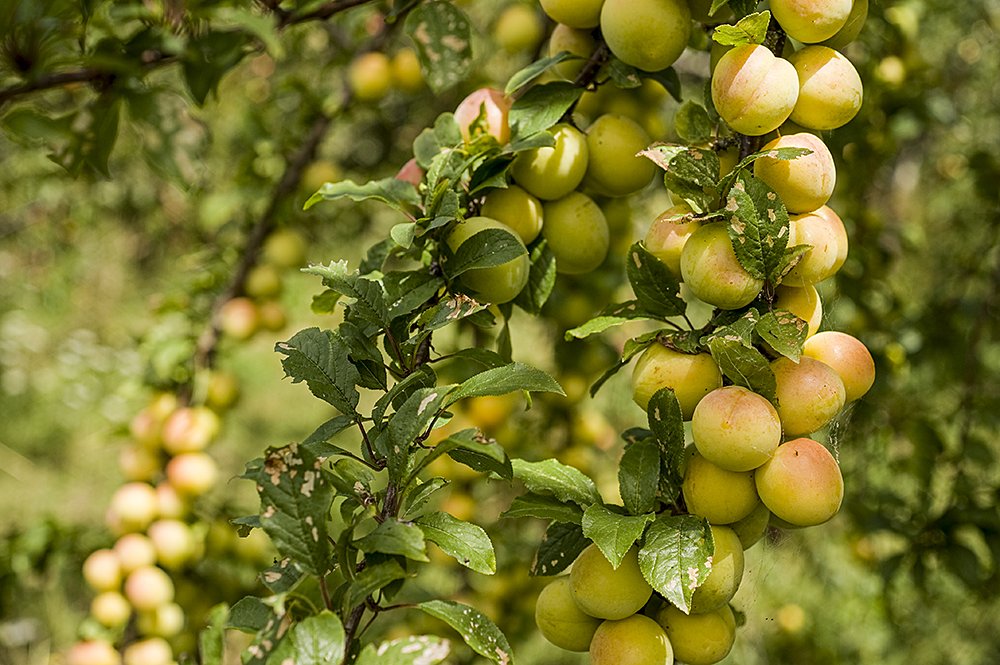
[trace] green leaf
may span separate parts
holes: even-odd
[[[494,574],[496,570],[496,558],[492,542],[482,527],[460,520],[445,512],[434,512],[418,518],[415,522],[423,532],[426,539],[436,544],[447,554],[466,567],[483,574]]]
[[[444,299],[423,312],[417,320],[417,324],[426,330],[436,330],[452,323],[466,318],[486,309],[489,307],[463,294],[454,294]]]
[[[734,25],[720,25],[715,28],[712,35],[713,40],[723,46],[738,46],[746,44],[762,44],[766,37],[768,25],[772,14],[766,10],[765,11],[748,15],[740,20]]]
[[[626,341],[620,358],[614,365],[604,372],[590,388],[590,393],[593,397],[601,387],[621,369],[627,365],[634,357],[643,351],[649,346],[656,341],[659,331],[652,331]]]
[[[449,395],[445,405],[450,405],[462,399],[476,396],[501,395],[521,390],[533,392],[547,392],[565,395],[558,382],[544,371],[519,362],[514,362],[504,366],[486,370],[475,375],[463,382]]]
[[[354,545],[360,550],[367,553],[378,553],[402,556],[412,560],[424,562],[429,561],[426,555],[426,547],[424,535],[421,529],[412,523],[401,522],[393,518],[389,518],[380,523],[372,532],[361,538],[354,541]]]
[[[281,361],[285,374],[295,383],[304,381],[315,396],[332,405],[344,414],[354,413],[359,401],[359,394],[356,387],[361,378],[358,369],[349,359],[347,345],[335,332],[309,328],[296,333],[290,340],[276,344],[275,351],[285,356]]]
[[[715,337],[709,343],[709,350],[723,374],[735,384],[745,387],[763,396],[772,402],[775,400],[776,382],[774,374],[767,359],[754,347],[747,348],[740,340],[724,337]]]
[[[288,652],[285,642],[288,633],[284,615],[273,614],[265,626],[257,632],[250,646],[244,651],[243,660],[244,665],[265,665],[272,656],[277,656],[280,651]]]
[[[507,96],[512,95],[521,88],[529,83],[549,69],[564,61],[574,59],[578,60],[582,58],[566,51],[564,51],[549,57],[542,58],[532,63],[515,73],[509,80],[504,91]]]
[[[584,535],[593,541],[616,570],[624,557],[635,543],[641,538],[646,528],[656,517],[652,513],[633,516],[622,515],[601,504],[594,504],[583,513],[582,526]],[[652,483],[655,489],[655,477]]]
[[[527,312],[537,316],[550,296],[556,281],[556,260],[545,239],[540,239],[533,247],[529,248],[529,256],[531,263],[528,282],[524,289],[519,293],[514,302]]]
[[[225,602],[212,607],[206,617],[206,625],[200,632],[198,638],[199,655],[201,665],[223,665],[226,642],[225,628],[229,610]]]
[[[289,557],[276,562],[270,567],[261,572],[260,577],[262,584],[273,594],[285,593],[293,590],[304,577],[304,573],[300,566]]]
[[[306,618],[294,625],[289,636],[295,659],[295,665],[327,665],[341,662],[345,653],[345,633],[343,625],[337,615],[326,609],[318,614]]]
[[[403,213],[407,213],[421,202],[417,190],[411,183],[390,177],[379,180],[368,182],[364,184],[357,184],[350,180],[333,183],[326,183],[305,202],[304,207],[307,210],[319,202],[335,200],[346,198],[356,202],[368,200],[378,200]]]
[[[572,501],[584,507],[601,501],[600,495],[593,481],[579,470],[574,467],[563,464],[554,459],[549,459],[533,463],[522,459],[514,459],[512,462],[515,478],[523,482],[529,491],[540,494],[551,495],[562,501]]]
[[[446,270],[452,280],[470,270],[501,265],[527,254],[526,248],[517,236],[508,231],[497,228],[487,228],[472,235],[462,243],[452,257],[447,261]]]
[[[515,498],[509,507],[501,516],[505,518],[514,518],[529,517],[553,520],[557,522],[567,522],[577,524],[581,523],[583,512],[577,504],[560,500],[550,496],[528,493]]]
[[[407,577],[406,573],[397,560],[389,559],[378,563],[368,565],[352,580],[345,593],[342,602],[345,614],[358,605],[364,602],[368,597],[397,580],[401,580]]]
[[[353,300],[351,307],[352,313],[380,328],[388,328],[391,320],[384,290],[382,284],[377,281],[360,276],[357,271],[349,271],[347,261],[343,260],[325,265],[312,265],[301,272],[321,277],[325,286]]]
[[[656,81],[661,84],[676,102],[682,103],[682,88],[679,76],[673,66],[656,72],[641,72],[642,77]]]
[[[247,633],[255,633],[263,629],[274,614],[274,610],[257,597],[253,596],[247,596],[238,601],[229,609],[227,618],[225,622],[225,628],[238,630]]]
[[[560,573],[572,564],[583,550],[592,543],[583,533],[582,527],[578,524],[563,522],[553,522],[547,529],[537,550],[530,572],[531,576],[551,576]]]
[[[705,143],[710,139],[713,127],[707,111],[700,105],[692,101],[686,101],[678,110],[674,119],[675,130],[680,138],[689,143]]]
[[[757,323],[755,331],[768,346],[776,352],[797,362],[801,356],[804,343],[807,336],[807,323],[790,312],[783,310],[777,310],[764,314]]]
[[[705,519],[691,515],[680,515],[674,516],[662,515],[648,528],[643,546],[639,552],[639,565],[644,577],[654,589],[675,606],[688,614],[694,590],[704,582],[711,569],[710,559],[714,551],[714,543],[709,523]]]
[[[642,242],[636,242],[630,247],[626,261],[627,275],[639,305],[645,312],[666,317],[683,315],[686,310],[686,304],[680,294],[680,284],[677,278],[663,262],[647,250]]]
[[[442,620],[458,632],[466,643],[472,650],[498,665],[513,665],[514,661],[511,648],[506,638],[497,626],[488,617],[471,607],[457,602],[440,600],[430,600],[415,606],[429,615]]]
[[[635,441],[632,445],[627,446],[620,462],[618,476],[620,492],[624,505],[631,515],[639,515],[650,512],[654,509],[658,487],[658,481],[660,473],[660,451],[654,441]]]
[[[656,315],[652,314],[641,307],[638,300],[631,300],[626,302],[612,305],[606,308],[600,315],[565,333],[565,338],[568,342],[573,339],[582,339],[634,320],[661,319]]]
[[[606,68],[608,74],[610,79],[618,88],[625,89],[632,89],[642,86],[642,81],[638,69],[627,64],[612,55],[609,59]]]
[[[417,516],[423,508],[436,492],[448,485],[448,481],[443,478],[435,477],[422,482],[407,493],[403,503],[403,509],[401,513],[401,518],[405,520],[411,520]]]
[[[438,94],[466,78],[470,68],[472,55],[470,22],[464,12],[448,1],[425,3],[410,13],[405,22],[405,30],[415,44],[424,77],[431,89]]]
[[[402,479],[407,469],[411,450],[418,436],[422,435],[446,405],[446,399],[451,388],[450,384],[417,389],[390,418],[388,426],[383,435],[376,438],[375,447],[378,452],[387,459],[390,477],[393,481]]]
[[[291,444],[281,448],[269,448],[266,452],[263,464],[256,472],[255,478],[261,502],[261,524],[282,556],[292,558],[313,575],[325,575],[331,558],[330,544],[327,534],[328,517],[333,497],[333,488],[322,471],[322,460],[308,449],[297,444]]]
[[[505,449],[495,441],[491,440],[479,440],[465,441],[451,449],[447,453],[453,460],[481,473],[488,474],[492,473],[508,481],[513,478],[513,468]],[[445,441],[450,442],[452,437]]]
[[[203,105],[211,92],[215,91],[223,76],[236,65],[249,51],[245,47],[250,41],[250,37],[241,31],[209,31],[197,35],[188,40],[186,50],[180,57],[185,80],[192,95],[199,106]]]
[[[514,102],[509,113],[509,121],[514,138],[522,138],[550,128],[560,120],[566,112],[579,98],[584,90],[568,81],[557,81],[534,86]]]
[[[755,278],[774,281],[783,258],[789,235],[788,214],[783,203],[776,193],[761,180],[743,172],[729,191],[726,208],[730,214],[727,230],[737,257],[741,265]]]
[[[660,496],[665,502],[674,502],[680,494],[682,480],[681,467],[685,452],[685,439],[682,410],[673,390],[669,388],[661,388],[654,393],[647,407],[647,413],[650,430],[659,449],[660,470],[658,483]]]
[[[450,642],[446,639],[438,636],[426,635],[404,637],[380,643],[377,647],[373,644],[367,644],[361,651],[354,665],[437,665],[443,662],[451,652]]]
[[[301,443],[306,447],[312,447],[316,444],[327,442],[334,438],[336,435],[355,425],[355,420],[352,416],[344,415],[338,415],[325,422],[320,426]]]

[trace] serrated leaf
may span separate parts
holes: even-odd
[[[771,16],[770,11],[765,11],[748,15],[740,20],[734,25],[720,25],[715,28],[712,35],[713,40],[723,46],[737,46],[747,44],[762,44],[766,37],[767,29]]]
[[[685,452],[685,437],[682,410],[673,390],[669,388],[661,388],[653,394],[647,407],[647,415],[650,431],[653,436],[660,453],[659,459],[660,465],[658,487],[661,498],[667,502],[674,502],[680,493],[682,480],[681,467]]]
[[[229,610],[225,624],[225,628],[238,630],[247,633],[255,633],[263,629],[274,614],[274,610],[257,597],[253,596],[247,596],[236,602]]]
[[[439,636],[427,635],[420,636],[409,636],[380,643],[377,647],[373,644],[367,644],[360,653],[354,665],[437,665],[443,662],[451,653],[450,641]]]
[[[344,656],[346,644],[344,627],[337,615],[326,609],[318,614],[307,617],[294,625],[288,638],[290,642],[296,665],[327,665],[341,662]]]
[[[528,493],[515,498],[508,509],[500,517],[512,518],[530,517],[577,524],[581,523],[583,512],[577,504],[557,499],[553,497]]]
[[[727,230],[739,262],[753,278],[773,281],[783,257],[789,234],[788,214],[783,203],[776,193],[762,181],[743,172],[729,191],[726,207],[729,217]]]
[[[429,615],[442,620],[458,632],[466,643],[472,650],[498,665],[513,665],[513,654],[507,639],[497,626],[488,617],[471,607],[457,602],[441,600],[433,600],[419,603],[416,607]]]
[[[579,470],[574,467],[563,464],[554,459],[549,459],[533,463],[522,459],[514,459],[512,462],[515,478],[523,482],[529,491],[540,494],[551,495],[563,501],[572,501],[584,507],[601,501],[600,495],[593,481]]]
[[[517,138],[523,138],[550,128],[560,120],[566,112],[579,98],[584,89],[565,81],[556,81],[533,86],[513,103],[509,113],[509,120],[513,136]]]
[[[439,93],[451,87],[466,77],[471,66],[471,28],[469,20],[463,11],[449,2],[431,2],[422,5],[410,13],[405,22],[405,30],[414,42],[425,79],[432,90]]]
[[[801,356],[803,347],[808,331],[806,322],[790,312],[783,310],[778,310],[763,314],[754,330],[766,344],[776,352],[797,362]]]
[[[714,338],[709,343],[710,352],[723,374],[735,384],[745,387],[763,396],[773,402],[775,398],[776,382],[774,374],[767,359],[756,348],[744,346],[740,341],[724,338]]]
[[[511,261],[527,254],[526,248],[517,236],[508,231],[497,228],[487,228],[472,235],[461,244],[456,252],[447,260],[446,269],[449,276],[453,279],[470,270],[497,266]]]
[[[347,612],[365,601],[368,597],[392,583],[406,578],[406,572],[395,558],[368,565],[351,581],[344,595],[342,603],[343,609]]]
[[[376,200],[386,204],[400,212],[407,213],[421,202],[417,189],[410,183],[392,177],[372,181],[362,184],[357,184],[350,180],[334,183],[326,183],[305,202],[303,209],[307,210],[319,202],[337,200],[345,197],[356,202],[368,200]]]
[[[559,383],[544,371],[519,362],[514,362],[504,366],[486,370],[475,375],[465,381],[449,394],[446,405],[450,405],[462,399],[477,396],[497,396],[521,390],[533,392],[547,392],[565,395]]]
[[[296,562],[289,558],[285,558],[280,561],[276,561],[273,565],[260,573],[260,579],[264,586],[273,594],[280,594],[289,592],[295,588],[304,576],[303,570]]]
[[[647,525],[656,518],[652,513],[640,515],[622,515],[601,504],[594,504],[585,511],[582,520],[582,527],[584,535],[594,542],[614,568],[617,569],[624,557],[644,532]],[[655,477],[653,483],[655,491]]]
[[[376,450],[387,459],[390,479],[399,481],[407,470],[412,447],[418,436],[424,434],[432,422],[447,405],[446,401],[453,386],[442,385],[419,389],[412,393],[390,418],[384,433],[376,439],[375,446]]]
[[[517,72],[509,79],[504,91],[506,95],[510,96],[542,74],[549,69],[564,61],[574,59],[581,60],[580,56],[575,55],[566,51],[551,56],[542,58],[530,64]]]
[[[411,523],[402,522],[392,518],[388,518],[382,522],[370,533],[365,536],[354,541],[353,545],[363,552],[402,556],[412,560],[424,562],[428,561],[424,536],[420,528]]]
[[[453,294],[423,312],[417,320],[418,325],[427,330],[435,330],[455,322],[466,318],[486,309],[487,305],[479,302],[463,294]]]
[[[445,512],[433,512],[419,518],[415,521],[423,532],[426,539],[436,544],[447,554],[466,567],[483,574],[494,574],[496,570],[496,558],[492,542],[484,530],[479,526],[456,518]]]
[[[560,573],[572,564],[583,550],[592,543],[583,533],[582,527],[578,524],[563,522],[553,522],[547,529],[537,550],[530,572],[532,576],[551,576]]]
[[[683,315],[686,310],[686,304],[680,294],[680,284],[677,278],[663,262],[645,248],[641,241],[632,245],[628,251],[626,271],[638,304],[645,311],[655,315],[666,317]]]
[[[658,481],[660,473],[660,451],[654,441],[637,441],[626,448],[619,465],[618,479],[620,492],[624,505],[630,514],[637,515],[651,512],[654,508],[658,487]]]
[[[682,515],[672,516],[664,515],[657,518],[647,530],[644,544],[639,553],[639,565],[644,577],[657,592],[685,613],[690,611],[694,590],[704,582],[711,569],[710,559],[714,551],[714,542],[708,520],[692,515]]]
[[[351,308],[359,317],[381,328],[389,327],[390,320],[388,307],[382,284],[375,280],[363,277],[356,271],[350,271],[345,260],[324,265],[311,265],[301,271],[321,277],[325,286],[352,299]]]
[[[674,122],[675,130],[681,139],[690,143],[706,143],[711,136],[713,127],[707,111],[700,105],[690,100],[682,104],[675,115]]]
[[[322,331],[318,328],[309,328],[299,332],[286,342],[276,344],[275,351],[285,356],[281,361],[285,374],[295,383],[304,381],[315,396],[330,404],[346,415],[354,413],[360,397],[356,387],[360,380],[358,368],[349,360],[347,344],[332,331]]]
[[[551,294],[556,281],[556,261],[555,256],[549,248],[546,240],[541,239],[529,250],[530,266],[528,283],[515,299],[515,304],[533,315],[538,315]]]

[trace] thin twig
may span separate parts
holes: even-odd
[[[102,82],[106,85],[110,85],[118,74],[115,70],[90,67],[77,70],[56,73],[40,77],[24,83],[0,90],[0,107],[10,101],[36,92],[40,92],[79,83],[95,83]],[[178,61],[176,56],[161,53],[153,56],[142,64],[144,73]]]

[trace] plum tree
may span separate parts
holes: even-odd
[[[601,10],[605,0],[540,0],[541,7],[548,16],[558,23],[564,24],[574,28],[593,28],[599,26]]]
[[[644,71],[658,71],[666,68],[675,62],[687,46],[691,31],[691,12],[685,0],[606,0],[603,5],[600,18],[601,32],[611,52],[623,62]]]
[[[498,188],[491,191],[487,194],[480,210],[482,216],[494,219],[504,224],[515,232],[526,245],[534,241],[541,231],[543,224],[543,212],[541,202],[536,198],[517,185],[511,185],[506,188]]]
[[[745,517],[728,525],[734,531],[741,542],[744,550],[748,549],[758,542],[763,537],[767,530],[771,516],[770,510],[761,502]]]
[[[590,646],[590,665],[673,665],[674,659],[673,650],[665,631],[655,620],[643,615],[637,614],[624,619],[605,621],[597,628]]]
[[[556,259],[557,272],[566,274],[580,274],[592,271],[602,263],[607,255],[610,242],[610,232],[603,211],[591,198],[579,192],[573,192],[555,201],[547,201],[543,207],[544,223],[542,234]]]
[[[116,591],[104,591],[95,596],[92,600],[90,606],[90,614],[102,625],[108,628],[116,629],[125,625],[131,616],[132,607],[123,595]]]
[[[510,130],[508,116],[512,101],[501,91],[489,88],[480,88],[470,94],[459,103],[454,113],[455,119],[465,140],[470,141],[472,137],[472,127],[482,113],[484,118],[485,130],[488,135],[492,136],[502,145],[507,143],[510,138]]]
[[[166,476],[169,483],[183,496],[193,497],[203,495],[214,486],[218,475],[218,466],[210,456],[202,452],[181,453],[171,459],[166,465]]]
[[[488,303],[502,303],[510,301],[524,288],[529,276],[530,263],[526,248],[523,254],[500,265],[469,270],[458,277],[464,286],[469,289],[476,298]],[[489,229],[497,229],[510,233],[523,248],[523,243],[514,231],[497,220],[481,216],[469,218],[457,224],[447,237],[447,242],[452,251],[457,251],[461,245],[476,234]]]
[[[356,99],[365,102],[373,102],[381,100],[390,90],[392,86],[392,77],[391,64],[388,56],[382,52],[372,51],[355,56],[348,68],[347,75],[348,84]]]
[[[625,116],[614,114],[604,114],[596,119],[587,129],[586,136],[589,156],[585,182],[599,193],[610,196],[623,196],[634,193],[649,184],[655,173],[656,167],[652,161],[636,155],[652,143],[650,136],[637,122]]]
[[[720,661],[728,655],[735,642],[735,617],[727,603],[715,610],[698,614],[686,614],[679,609],[671,605],[660,610],[657,615],[657,621],[665,630],[673,648],[675,659],[689,665],[711,665]]]
[[[818,209],[804,214],[790,216],[788,246],[801,245],[811,246],[797,263],[782,279],[782,283],[793,286],[801,286],[818,283],[836,274],[845,262],[848,252],[848,237],[843,223],[839,216],[828,206],[823,206]]]
[[[503,9],[498,17],[493,29],[494,40],[508,53],[515,53],[532,49],[540,42],[544,34],[544,29],[538,13],[533,7],[523,3],[512,3]]]
[[[520,153],[511,167],[511,172],[516,183],[533,195],[544,200],[554,200],[564,197],[577,188],[583,179],[587,170],[589,153],[586,138],[582,132],[567,124],[558,124],[551,131],[554,138],[554,145],[536,148]]]
[[[122,571],[119,559],[113,550],[107,548],[95,550],[85,560],[82,568],[84,579],[93,590],[98,592],[115,590],[119,588],[122,580]]]
[[[139,611],[150,611],[173,600],[174,594],[174,587],[171,577],[163,570],[155,566],[143,566],[130,573],[124,582],[124,590],[125,596],[134,608]]]
[[[682,484],[682,493],[690,513],[706,518],[710,523],[722,525],[735,522],[745,517],[755,509],[759,502],[754,482],[753,472],[739,472],[727,471],[707,460],[700,453],[696,453],[688,460]]]
[[[713,611],[727,604],[735,594],[741,584],[745,565],[743,544],[734,531],[726,526],[712,525],[711,528],[715,545],[710,572],[703,582],[695,589],[691,603],[691,613],[696,614]]]
[[[811,284],[807,284],[801,287],[791,286],[781,284],[775,290],[774,308],[788,311],[807,323],[807,337],[816,334],[822,323],[823,315],[822,303],[817,289]]]
[[[832,368],[842,380],[845,388],[845,401],[851,402],[863,396],[873,385],[875,377],[875,367],[873,358],[865,345],[858,339],[846,333],[835,331],[824,331],[806,340],[802,354],[822,362]]]
[[[664,263],[674,275],[680,277],[680,259],[683,247],[692,233],[702,226],[699,220],[679,222],[672,221],[674,218],[692,213],[690,206],[685,203],[680,203],[672,206],[659,215],[651,224],[644,241],[646,249]]]
[[[792,121],[804,127],[817,130],[828,130],[841,127],[855,117],[862,104],[863,88],[861,78],[852,63],[836,50],[822,45],[806,46],[787,58],[795,68],[799,81],[799,95],[790,117]]]
[[[777,408],[786,437],[809,434],[821,428],[836,416],[844,408],[846,395],[843,382],[835,371],[826,364],[804,355],[797,363],[783,356],[771,362],[776,381]]]
[[[818,525],[831,519],[839,510],[844,494],[844,482],[839,466],[833,456],[822,444],[807,438],[798,438],[782,444],[771,459],[756,472],[756,484],[762,501],[777,518],[794,526],[801,527]]]
[[[639,611],[646,603],[652,594],[652,588],[641,573],[638,560],[638,548],[634,546],[626,553],[618,567],[614,568],[597,546],[592,544],[580,554],[574,563],[570,573],[570,582],[573,599],[584,613],[600,619],[623,619]]]
[[[680,270],[683,281],[698,299],[722,309],[735,309],[745,306],[755,299],[763,287],[763,280],[754,277],[739,263],[726,227],[723,223],[705,224],[693,232],[683,246],[680,261]]]
[[[567,52],[580,57],[577,59],[573,59],[557,64],[555,69],[558,74],[568,79],[573,80],[579,75],[585,65],[587,60],[595,50],[597,45],[596,41],[589,30],[576,29],[560,23],[555,26],[549,39],[548,52],[550,57],[562,52]]]
[[[704,458],[727,471],[749,471],[763,464],[778,446],[781,441],[781,423],[777,411],[768,400],[744,387],[732,385],[719,388],[706,395],[698,404],[693,413],[691,424],[695,446]]]
[[[155,519],[157,512],[157,500],[154,488],[146,482],[129,482],[119,487],[112,496],[108,508],[109,519],[119,532],[140,531],[144,529]]]
[[[570,651],[582,652],[588,650],[594,634],[602,620],[591,616],[581,610],[574,599],[571,588],[569,576],[561,576],[544,587],[537,598],[535,609],[535,618],[536,624],[543,636],[554,645]]]
[[[733,48],[720,57],[712,75],[711,92],[713,102],[721,117],[737,132],[753,136],[763,135],[776,129],[789,117],[798,97],[798,77],[793,66],[788,61],[776,56],[767,48],[761,45],[747,44]]]
[[[793,148],[809,149],[811,153],[787,161],[770,157],[759,158],[754,163],[754,175],[762,180],[780,196],[789,213],[803,213],[815,210],[826,204],[832,194],[836,181],[836,170],[832,155],[822,140],[812,134],[806,132],[780,136],[767,143],[762,149]]]
[[[633,370],[632,377],[633,400],[643,409],[647,408],[649,400],[656,391],[662,388],[671,388],[675,393],[685,420],[690,419],[697,404],[705,395],[722,385],[722,374],[712,357],[708,353],[692,354],[680,353],[655,342],[641,354]]]
[[[832,37],[845,26],[851,13],[853,0],[771,0],[770,7],[775,19],[788,35],[800,42],[808,44],[820,42]]]

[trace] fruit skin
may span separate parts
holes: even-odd
[[[812,134],[803,132],[781,136],[767,143],[761,150],[781,148],[801,148],[811,150],[811,154],[807,154],[791,160],[783,160],[767,157],[758,158],[754,163],[754,175],[762,180],[780,196],[790,214],[810,212],[824,206],[832,195],[836,181],[836,169],[832,155],[822,140]]]
[[[770,7],[774,18],[788,35],[800,42],[808,44],[820,42],[832,37],[845,26],[851,13],[853,0],[771,0]]]
[[[651,160],[636,155],[652,143],[650,136],[638,123],[627,117],[615,114],[604,114],[596,119],[587,130],[586,135],[589,157],[585,179],[587,183],[601,193],[610,196],[623,196],[636,192],[648,185],[655,175],[656,167]]]
[[[735,618],[731,609],[727,604],[708,613],[686,615],[675,606],[666,606],[657,615],[656,620],[665,630],[673,648],[676,659],[690,665],[711,665],[720,661],[728,655],[735,641]]]
[[[514,299],[527,283],[530,267],[530,261],[525,248],[525,253],[512,260],[496,266],[472,269],[459,276],[461,283],[469,289],[477,299],[491,303],[503,303]],[[469,218],[457,224],[449,234],[446,241],[454,253],[468,239],[480,232],[490,229],[499,229],[510,233],[524,247],[516,233],[508,227],[495,219],[481,216]]]
[[[455,119],[458,124],[463,137],[468,143],[472,138],[470,127],[477,119],[481,112],[485,112],[485,120],[486,132],[493,137],[502,145],[507,143],[510,138],[510,131],[508,116],[512,101],[499,90],[488,88],[481,88],[471,93],[459,103],[454,113]]]
[[[179,408],[170,415],[164,424],[162,433],[163,447],[171,455],[183,452],[192,452],[205,449],[218,434],[221,428],[221,422],[218,415],[209,408],[202,406]]]
[[[119,652],[110,644],[101,640],[88,640],[75,643],[66,654],[66,665],[121,665],[122,661]]]
[[[132,533],[121,536],[114,545],[114,553],[119,562],[122,575],[127,575],[140,568],[154,565],[156,561],[156,550],[151,540],[144,534]]]
[[[146,482],[130,482],[118,488],[112,496],[109,505],[109,514],[115,526],[123,532],[144,530],[155,518],[157,513],[157,499],[155,489]]]
[[[169,569],[180,568],[192,560],[198,549],[198,545],[191,527],[177,519],[161,519],[152,523],[147,531],[148,535],[154,546],[159,564]]]
[[[574,563],[569,577],[573,597],[578,607],[586,614],[601,619],[623,619],[639,611],[646,603],[652,594],[652,588],[642,575],[638,561],[638,548],[634,546],[626,553],[617,569],[613,569],[610,563],[596,545],[592,544],[579,555]]]
[[[744,44],[731,49],[720,57],[715,67],[711,82],[712,100],[721,117],[737,132],[753,136],[766,134],[778,128],[790,115],[795,105],[799,90],[798,77],[793,66],[787,60],[777,57],[768,49],[761,45]]]
[[[691,12],[685,0],[606,0],[601,11],[600,25],[603,36],[611,52],[625,63],[646,71],[658,71],[666,68],[676,61],[687,46],[691,31]]]
[[[846,260],[849,248],[849,240],[842,220],[830,207],[824,206],[812,212],[790,216],[788,246],[803,245],[811,245],[810,249],[800,258],[798,262],[782,279],[782,283],[793,286],[801,286],[817,283],[831,277],[838,272]]]
[[[846,333],[835,331],[824,331],[806,340],[803,349],[803,354],[822,362],[832,368],[840,377],[844,384],[846,402],[852,402],[866,394],[875,381],[875,367],[873,358],[867,348],[860,340]]]
[[[166,471],[167,480],[181,495],[190,497],[202,495],[214,486],[218,476],[218,467],[214,460],[207,454],[200,452],[178,454],[167,464]]]
[[[863,96],[863,85],[857,70],[847,58],[832,48],[820,45],[806,46],[788,57],[795,69],[799,80],[799,95],[790,117],[792,121],[806,128],[817,130],[829,130],[839,128],[852,120],[861,108]]]
[[[772,361],[771,365],[776,381],[777,408],[786,437],[805,435],[820,429],[836,416],[844,408],[846,395],[844,385],[838,374],[826,364],[804,355],[797,363],[784,357]]]
[[[593,28],[598,26],[600,22],[600,13],[605,0],[540,0],[541,7],[546,14],[555,21],[576,28]]]
[[[262,250],[264,259],[267,263],[282,268],[300,268],[305,264],[308,247],[306,241],[299,232],[289,228],[283,228],[275,231],[269,235],[265,242]],[[314,190],[319,188],[327,179],[323,178],[321,183]],[[315,162],[311,167],[319,162]]]
[[[137,569],[128,575],[125,581],[124,588],[125,596],[135,609],[139,611],[151,611],[173,600],[174,594],[173,582],[167,573],[155,566],[145,566]]]
[[[547,585],[539,594],[535,608],[535,622],[543,636],[552,644],[566,650],[580,652],[587,651],[594,633],[602,621],[585,613],[576,604],[572,594],[569,576],[562,576]]]
[[[169,665],[174,662],[172,649],[167,641],[158,637],[152,637],[131,644],[125,648],[123,656],[124,665]]]
[[[693,592],[691,614],[700,614],[717,610],[727,604],[735,594],[741,583],[745,565],[743,544],[731,528],[725,526],[711,525],[715,548],[712,558],[712,567],[705,581]]]
[[[168,638],[176,636],[183,630],[185,622],[185,615],[181,606],[176,603],[168,603],[158,607],[151,611],[140,613],[137,619],[137,627],[142,635]]]
[[[756,473],[756,484],[763,502],[777,518],[794,526],[803,527],[821,524],[832,518],[839,510],[844,494],[844,484],[840,468],[833,456],[822,444],[807,438],[799,438],[782,444],[768,463],[762,466]]]
[[[761,540],[767,530],[771,517],[771,513],[767,507],[761,502],[754,510],[745,517],[728,525],[734,531],[741,542],[744,550],[748,549]]]
[[[356,99],[365,102],[374,102],[380,100],[388,93],[392,86],[392,75],[390,61],[387,55],[376,51],[357,55],[349,65],[347,75],[348,84]]]
[[[781,423],[776,409],[767,399],[743,387],[732,385],[716,389],[704,397],[695,409],[692,418],[692,433],[697,450],[708,460],[727,471],[749,471],[765,463],[781,442]]]
[[[419,187],[425,175],[425,171],[421,168],[415,157],[408,160],[400,169],[395,176],[395,179],[410,183],[415,187]]]
[[[670,220],[676,217],[692,213],[692,209],[685,203],[680,203],[672,206],[659,215],[651,224],[644,241],[647,250],[662,261],[674,275],[680,277],[680,259],[683,248],[689,238],[701,225],[700,221],[675,222]]]
[[[112,549],[99,549],[91,553],[85,560],[83,564],[83,576],[88,585],[97,592],[118,590],[122,580],[122,573],[119,559]]]
[[[677,352],[660,344],[654,343],[641,354],[633,370],[632,379],[633,399],[641,408],[645,410],[652,395],[661,388],[668,387],[673,389],[681,408],[683,418],[689,421],[699,401],[707,394],[722,385],[722,376],[718,366],[709,354],[703,353],[694,355]]]
[[[725,224],[721,222],[703,225],[693,232],[684,245],[680,259],[680,270],[683,281],[698,299],[722,309],[738,309],[752,302],[760,292],[764,282],[754,277],[739,263]]]
[[[402,90],[409,93],[419,92],[424,86],[424,80],[418,56],[412,48],[403,48],[394,54],[390,64],[393,83]]]
[[[561,52],[565,51],[578,56],[583,59],[575,59],[562,62],[555,66],[555,71],[560,75],[571,80],[575,79],[581,72],[597,45],[589,30],[576,29],[560,23],[555,26],[549,39],[548,52],[549,57],[554,56]]]
[[[522,188],[516,185],[511,185],[504,189],[499,188],[491,191],[487,194],[480,210],[482,216],[497,220],[509,227],[519,236],[525,245],[529,244],[536,239],[542,229],[543,223],[543,212],[541,202]]]
[[[807,325],[807,338],[817,333],[822,323],[823,313],[822,301],[816,288],[811,283],[801,287],[789,286],[782,284],[775,289],[775,295],[774,308],[788,311],[805,321]]]
[[[281,293],[283,286],[280,272],[276,266],[266,263],[262,263],[253,267],[247,275],[243,289],[245,294],[256,300],[277,297]]]
[[[567,124],[557,124],[551,130],[555,141],[555,145],[537,148],[520,153],[513,163],[511,172],[517,184],[533,195],[544,200],[554,200],[564,197],[576,189],[583,179],[588,167],[589,154],[586,137],[577,129]]]
[[[245,341],[252,337],[259,328],[259,319],[257,307],[251,299],[246,297],[235,297],[223,303],[218,312],[218,324],[221,331],[227,336],[239,341]]]
[[[856,39],[864,25],[867,18],[869,6],[869,0],[854,0],[851,11],[845,24],[834,36],[823,42],[823,44],[835,49],[841,50],[848,44]]]
[[[663,628],[651,618],[637,614],[624,619],[603,622],[596,631],[590,646],[590,665],[673,665],[674,659],[673,648]]]
[[[539,16],[534,8],[524,3],[516,3],[506,6],[497,19],[493,29],[494,40],[508,53],[515,53],[532,49],[540,42],[544,34],[544,29]]]
[[[581,274],[589,272],[601,265],[609,252],[610,234],[607,221],[601,208],[589,197],[579,192],[573,192],[555,201],[546,202],[543,207],[545,223],[542,229],[542,234],[556,259],[557,272],[565,274]]]
[[[90,607],[90,614],[103,626],[114,629],[124,626],[128,621],[132,612],[131,604],[117,591],[105,591],[93,597]]]
[[[700,453],[695,453],[688,461],[682,484],[682,492],[690,513],[706,518],[712,525],[723,525],[735,522],[745,517],[755,509],[759,502],[754,482],[753,472],[739,472],[727,471],[705,459]]]

